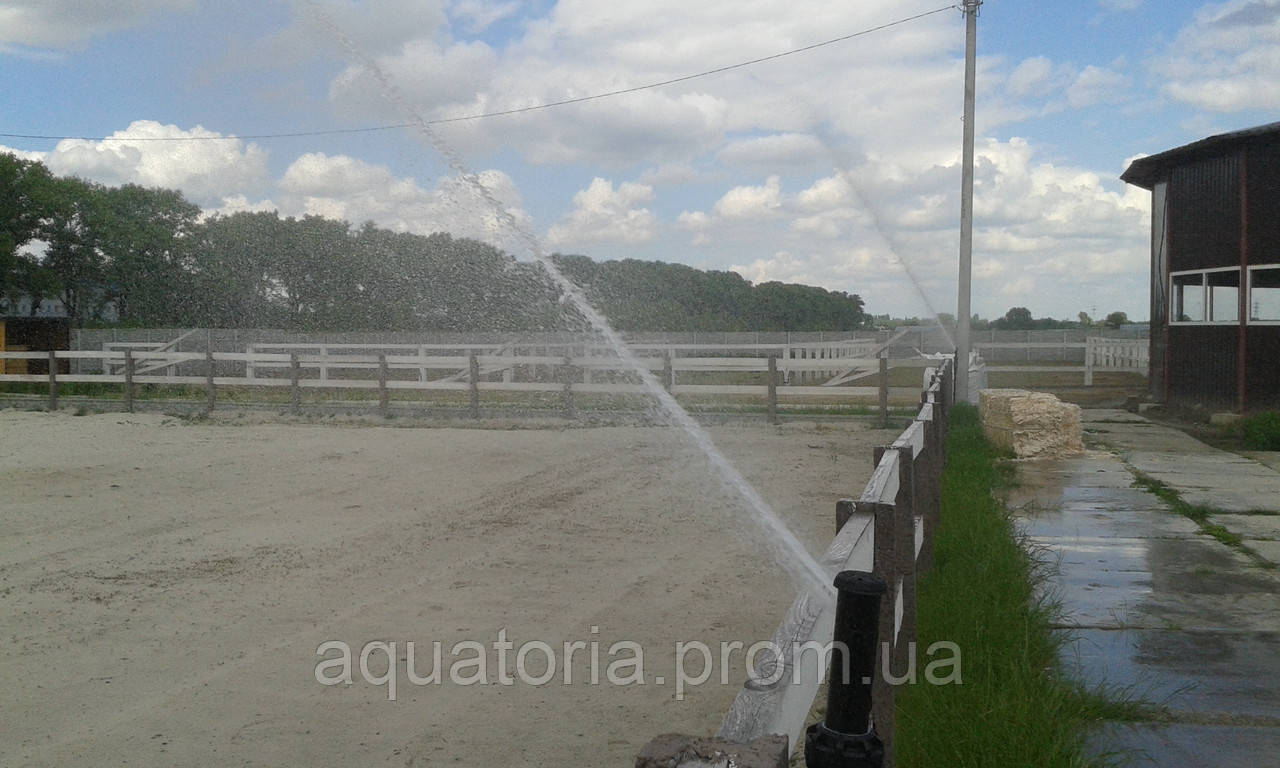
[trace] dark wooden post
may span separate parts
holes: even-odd
[[[915,565],[915,537],[914,518],[919,511],[916,464],[911,445],[897,449],[899,462],[899,489],[895,505],[896,518],[894,548],[898,576],[901,580],[903,615],[893,655],[893,668],[895,676],[904,676],[908,671],[910,644],[916,640]]]
[[[124,369],[125,387],[124,395],[126,411],[132,413],[134,410],[134,404],[135,390],[134,379],[135,363],[131,349],[125,349],[125,365]]]
[[[854,513],[856,508],[856,502],[851,499],[839,499],[836,504],[836,533],[838,534]]]
[[[384,419],[389,417],[389,395],[387,383],[388,379],[388,368],[385,354],[378,354],[378,367],[379,413]]]
[[[858,501],[854,505],[857,513],[873,515],[874,532],[874,573],[882,577],[888,586],[888,591],[881,603],[878,631],[879,635],[880,664],[873,675],[872,694],[872,713],[876,732],[884,744],[885,765],[892,765],[892,760],[895,729],[895,691],[885,678],[883,672],[893,654],[897,573],[895,551],[898,517],[892,504]],[[885,448],[877,448],[875,452],[877,466]]]
[[[888,412],[889,390],[888,365],[887,350],[879,355],[879,374],[878,378],[879,386],[879,401],[880,423],[881,428],[888,428]]]
[[[56,411],[58,407],[59,386],[57,380],[57,366],[56,351],[51,349],[48,352],[48,410],[52,411]]]
[[[479,398],[479,390],[478,386],[480,373],[478,359],[473,350],[469,356],[469,376],[470,414],[471,418],[476,419],[480,419]]]
[[[675,383],[675,377],[671,350],[667,348],[664,352],[663,385],[669,392],[673,392]]]
[[[296,414],[300,412],[301,399],[300,398],[300,361],[297,353],[290,353],[290,375],[291,405],[292,411]]]
[[[777,373],[777,356],[771,354],[768,359],[768,383],[767,406],[768,422],[771,424],[777,424],[778,420]]]
[[[206,387],[207,403],[206,408],[208,413],[212,413],[215,408],[216,404],[215,371],[215,366],[212,349],[208,346],[206,349]]]

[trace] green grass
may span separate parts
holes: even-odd
[[[948,443],[948,466],[943,479],[943,523],[935,542],[935,566],[920,581],[918,592],[918,645],[921,660],[932,642],[955,642],[962,654],[963,684],[936,687],[925,683],[899,688],[896,761],[902,768],[1108,765],[1105,758],[1088,761],[1083,755],[1083,739],[1088,726],[1107,720],[1146,719],[1146,709],[1118,694],[1086,690],[1063,674],[1058,653],[1068,636],[1052,628],[1061,623],[1060,607],[1036,596],[1043,569],[1021,544],[1008,511],[997,501],[991,490],[1008,480],[1007,468],[983,437],[975,408],[958,403],[954,409]]]
[[[1220,524],[1213,522],[1211,518],[1216,514],[1221,514],[1223,511],[1209,506],[1191,504],[1183,500],[1176,490],[1164,483],[1152,477],[1135,471],[1134,485],[1150,492],[1169,505],[1173,512],[1184,516],[1196,523],[1201,533],[1212,537],[1225,545],[1246,555],[1259,567],[1269,570],[1276,569],[1276,565],[1262,557],[1245,545],[1241,537]],[[1275,514],[1262,511],[1243,514]]]
[[[1253,450],[1270,451],[1280,451],[1280,411],[1269,411],[1248,416],[1239,423],[1239,428],[1246,448]]]

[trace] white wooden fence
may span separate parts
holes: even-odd
[[[837,534],[819,564],[833,576],[843,570],[875,572],[883,577],[889,588],[881,608],[878,651],[888,651],[888,669],[899,678],[911,660],[908,645],[915,641],[915,574],[932,566],[932,540],[940,522],[941,474],[945,464],[945,442],[952,400],[952,361],[945,361],[922,393],[920,409],[912,423],[891,445],[876,452],[874,472],[858,499],[837,502]],[[772,734],[788,735],[793,750],[798,748],[819,687],[826,679],[827,657],[804,648],[809,644],[826,645],[833,636],[835,601],[802,594],[796,598],[772,638],[771,647],[782,653],[759,662],[725,717],[718,736],[741,744]],[[885,744],[886,754],[892,754],[894,692],[878,668],[873,682],[873,716],[875,730]]]
[[[482,392],[558,392],[635,395],[648,391],[624,360],[599,348],[578,345],[541,349],[534,355],[513,347],[450,345],[305,345],[271,345],[268,352],[256,347],[246,352],[179,352],[130,347],[91,351],[60,350],[0,352],[0,360],[43,360],[51,373],[0,373],[0,382],[49,383],[51,400],[56,398],[56,386],[68,383],[123,384],[130,402],[138,385],[182,385],[206,387],[212,406],[218,387],[291,388],[295,402],[301,389],[350,390],[378,390],[384,399],[390,390],[471,391],[474,400]],[[835,386],[782,383],[782,375],[790,373],[793,381],[819,381],[823,377],[852,370],[880,370],[881,358],[852,358],[849,349],[830,349],[831,354],[800,358],[679,356],[690,351],[678,346],[662,347],[662,356],[644,356],[639,359],[673,394],[752,397],[793,399],[839,403],[857,399],[914,398],[918,390],[910,387],[889,388],[883,375],[877,386]],[[96,361],[90,372],[58,373],[58,361]],[[727,382],[684,383],[679,380],[683,374],[711,374],[710,378],[731,379]],[[925,367],[936,363],[921,359],[891,361],[893,366]],[[762,383],[734,383],[728,374],[766,374],[753,377]]]

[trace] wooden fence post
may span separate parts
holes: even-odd
[[[854,500],[848,499],[839,499],[836,504],[836,533],[838,534],[854,513],[856,509],[856,504]]]
[[[771,354],[768,359],[768,374],[767,408],[768,424],[778,424],[777,365],[778,361],[777,356]]]
[[[1093,384],[1095,342],[1093,338],[1086,338],[1085,361],[1084,386],[1092,386]]]
[[[572,386],[575,372],[571,356],[572,348],[567,348],[561,370],[561,374],[563,382],[562,401],[565,420],[576,420],[576,413],[573,390]]]
[[[478,359],[473,350],[469,355],[469,376],[470,414],[471,418],[476,419],[480,419],[479,400],[479,390],[478,385],[480,373]]]
[[[673,364],[672,353],[670,349],[665,349],[664,354],[663,385],[668,392],[673,392],[675,383],[675,377]]]
[[[885,580],[888,590],[881,603],[877,649],[878,667],[873,675],[872,692],[872,714],[876,732],[883,742],[885,759],[883,766],[892,766],[895,729],[895,691],[882,672],[887,669],[894,654],[893,650],[897,580],[895,553],[895,541],[898,537],[897,523],[898,517],[893,504],[857,501],[854,506],[858,513],[872,515],[874,530],[874,572]],[[875,452],[877,466],[885,449],[878,447]]]
[[[55,350],[51,349],[48,352],[48,411],[54,411],[58,410],[58,406],[59,386],[57,380],[57,362]]]
[[[126,348],[124,353],[125,357],[124,375],[125,381],[125,407],[126,411],[132,413],[134,410],[134,399],[135,393],[134,380],[135,361],[134,361],[132,349]]]
[[[888,408],[889,392],[888,363],[887,350],[880,353],[879,357],[879,390],[878,394],[879,398],[880,425],[882,429],[888,428]]]
[[[895,505],[896,531],[894,545],[896,565],[902,593],[902,619],[893,653],[893,670],[895,677],[902,677],[910,672],[912,644],[916,639],[916,611],[915,598],[916,586],[915,517],[920,511],[920,497],[916,464],[911,446],[896,448],[898,452],[899,478],[899,491]]]
[[[301,399],[300,401],[300,362],[297,352],[290,353],[290,378],[291,400],[291,408],[295,415],[300,412]]]
[[[215,373],[215,366],[211,347],[206,346],[206,394],[207,398],[206,413],[213,413],[216,404]]]
[[[382,418],[389,418],[390,414],[389,409],[389,394],[387,385],[388,377],[388,368],[385,354],[378,354],[378,367],[379,411]]]

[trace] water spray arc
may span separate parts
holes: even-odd
[[[385,97],[401,110],[422,138],[445,159],[452,172],[488,205],[499,222],[528,248],[534,260],[544,268],[568,301],[616,352],[620,358],[641,381],[648,394],[653,397],[671,424],[678,426],[694,445],[706,456],[722,483],[745,502],[755,533],[752,537],[790,577],[797,590],[827,599],[835,598],[830,577],[760,495],[714,444],[709,435],[679,404],[647,367],[632,353],[618,333],[588,299],[579,287],[566,277],[545,251],[539,239],[520,224],[465,163],[462,158],[409,103],[397,86],[376,63],[356,47],[348,35],[312,0],[305,3],[312,16],[343,48],[349,57],[358,62],[376,79]]]

